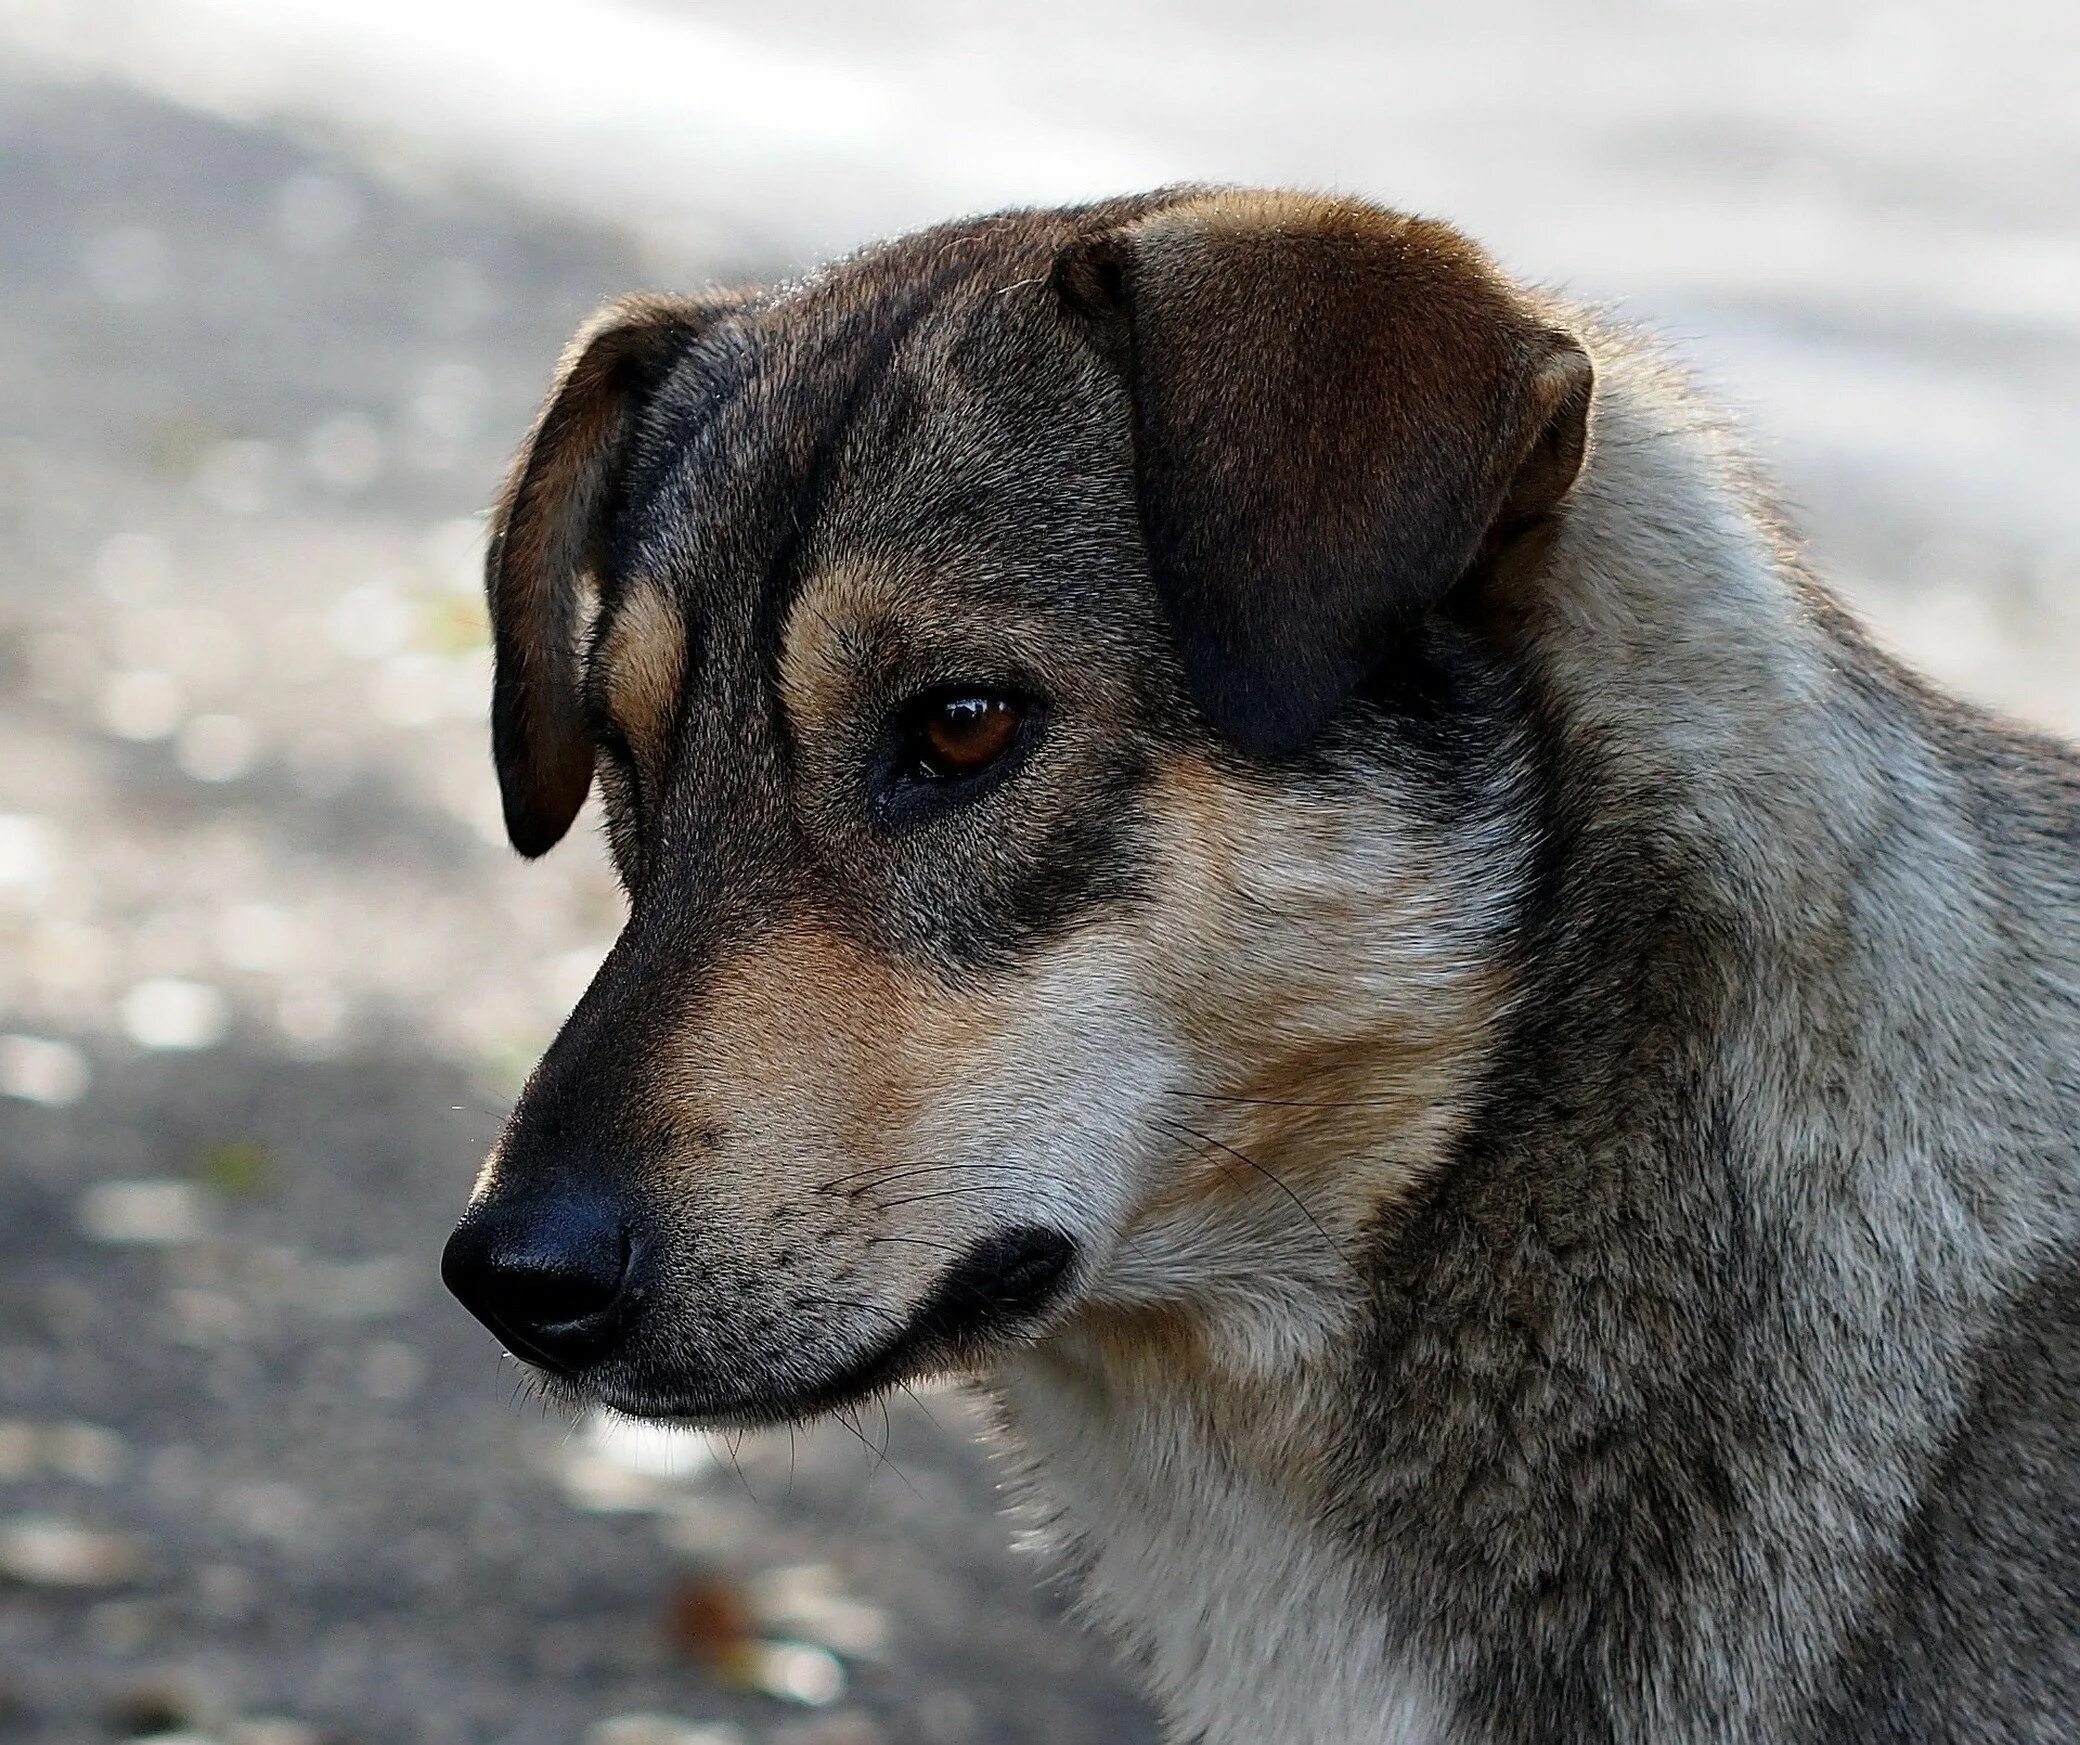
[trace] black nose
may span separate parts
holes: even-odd
[[[569,1373],[604,1354],[621,1333],[634,1299],[631,1245],[613,1206],[586,1196],[557,1196],[502,1202],[496,1196],[471,1208],[448,1241],[442,1263],[443,1280],[454,1295],[516,1355],[554,1372]]]

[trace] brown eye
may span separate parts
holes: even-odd
[[[1019,705],[1008,697],[983,693],[961,693],[928,700],[916,719],[915,749],[918,768],[930,778],[947,779],[978,773],[997,761],[1012,745],[1023,717]]]

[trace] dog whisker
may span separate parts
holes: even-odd
[[[872,1202],[877,1210],[887,1211],[910,1205],[945,1199],[973,1198],[976,1191],[971,1188],[960,1187],[925,1191],[917,1194]]]
[[[1232,1145],[1174,1119],[1164,1119],[1159,1123],[1239,1161],[1258,1173],[1288,1199],[1314,1229],[1327,1246],[1362,1284],[1365,1276],[1356,1262],[1322,1223],[1298,1192],[1264,1164]]]
[[[1014,1173],[1026,1173],[1023,1166],[1011,1162],[979,1160],[952,1160],[948,1161],[926,1161],[882,1171],[877,1165],[838,1177],[818,1186],[814,1191],[822,1195],[850,1183],[867,1179],[871,1185],[881,1185],[915,1175],[948,1170],[957,1170]]]

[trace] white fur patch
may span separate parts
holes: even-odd
[[[1041,1513],[1061,1515],[1083,1573],[1085,1607],[1145,1661],[1147,1678],[1177,1738],[1226,1745],[1434,1745],[1455,1737],[1438,1684],[1415,1658],[1398,1650],[1387,1621],[1366,1596],[1380,1575],[1360,1570],[1312,1524],[1244,1474],[1177,1397],[1106,1398],[1103,1410],[1092,1409],[1105,1384],[1076,1365],[1072,1340],[1006,1365],[999,1384],[1016,1434],[1034,1466]]]

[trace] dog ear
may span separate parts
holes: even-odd
[[[1593,369],[1579,341],[1539,320],[1477,249],[1448,228],[1353,202],[1299,196],[1219,193],[1187,199],[1123,227],[1070,243],[1055,261],[1053,285],[1084,333],[1123,375],[1131,398],[1140,513],[1155,583],[1172,621],[1188,685],[1211,725],[1242,751],[1275,757],[1306,744],[1385,658],[1394,635],[1439,603],[1476,560],[1545,520],[1573,485],[1586,449]]]
[[[582,710],[580,672],[581,590],[597,577],[608,516],[627,458],[637,411],[722,304],[659,295],[620,299],[591,318],[567,346],[543,409],[515,461],[492,516],[485,581],[496,656],[491,733],[508,836],[522,855],[539,856],[561,839],[582,805],[592,779],[595,749]]]

